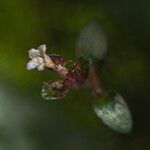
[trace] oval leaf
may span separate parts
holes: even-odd
[[[106,125],[118,132],[123,133],[129,133],[131,131],[132,127],[132,120],[130,112],[128,107],[125,101],[122,96],[117,93],[114,95],[109,96],[105,102],[101,102],[104,100],[102,99],[97,100],[95,104],[94,105],[94,110],[96,114],[104,123]]]
[[[81,31],[77,40],[76,47],[76,54],[79,58],[80,55],[86,55],[90,57],[90,58],[94,58],[99,60],[103,59],[103,58],[106,53],[106,37],[104,32],[101,26],[97,22],[91,21],[93,22],[88,23]]]

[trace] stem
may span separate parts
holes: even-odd
[[[86,85],[87,83],[87,87],[91,90],[93,95],[97,98],[106,97],[107,95],[107,93],[101,84],[100,80],[99,80],[97,75],[96,70],[93,66],[90,70],[89,76]]]

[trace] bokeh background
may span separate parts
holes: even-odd
[[[47,0],[0,0],[0,150],[93,150],[150,150],[150,118],[149,120],[150,110],[149,108],[150,104],[149,91],[150,79],[149,63],[150,55],[149,45],[150,29],[150,2],[147,0],[113,0],[115,1],[107,0],[77,1],[57,0],[53,1]],[[63,56],[67,59],[71,59],[75,60],[75,41],[82,27],[90,20],[96,18],[103,24],[108,40],[108,53],[105,64],[101,72],[101,79],[105,88],[109,90],[113,89],[118,91],[126,98],[132,114],[134,123],[133,130],[130,134],[126,135],[117,133],[107,127],[95,116],[92,106],[93,102],[92,97],[86,90],[77,90],[71,91],[67,97],[60,101],[56,102],[50,102],[42,99],[40,93],[42,82],[51,79],[57,78],[54,73],[46,71],[42,72],[26,70],[26,64],[29,60],[27,55],[30,48],[35,48],[42,44],[47,44],[49,52],[59,54]]]

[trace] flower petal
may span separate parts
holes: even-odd
[[[37,69],[40,71],[44,70],[44,66],[45,66],[43,58],[39,57],[37,57],[37,63],[38,61]]]
[[[44,53],[46,52],[46,45],[40,45],[38,48],[38,50]]]
[[[27,70],[31,70],[37,67],[38,63],[37,59],[33,59],[27,63],[27,68],[26,66]]]
[[[44,63],[42,63],[38,65],[37,68],[39,71],[45,70],[44,69]]]
[[[38,64],[40,64],[44,62],[43,58],[39,57],[35,58],[37,59]]]
[[[31,49],[31,51],[30,49],[28,53],[30,58],[32,59],[40,56],[40,54],[39,50],[33,49]]]

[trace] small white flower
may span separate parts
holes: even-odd
[[[43,45],[39,46],[37,50],[32,48],[31,51],[30,49],[28,53],[29,57],[29,58],[33,59],[27,63],[27,70],[31,70],[37,68],[39,71],[44,70],[44,67],[52,68],[56,67],[55,66],[53,62],[49,56],[45,54],[46,50],[46,45]]]

